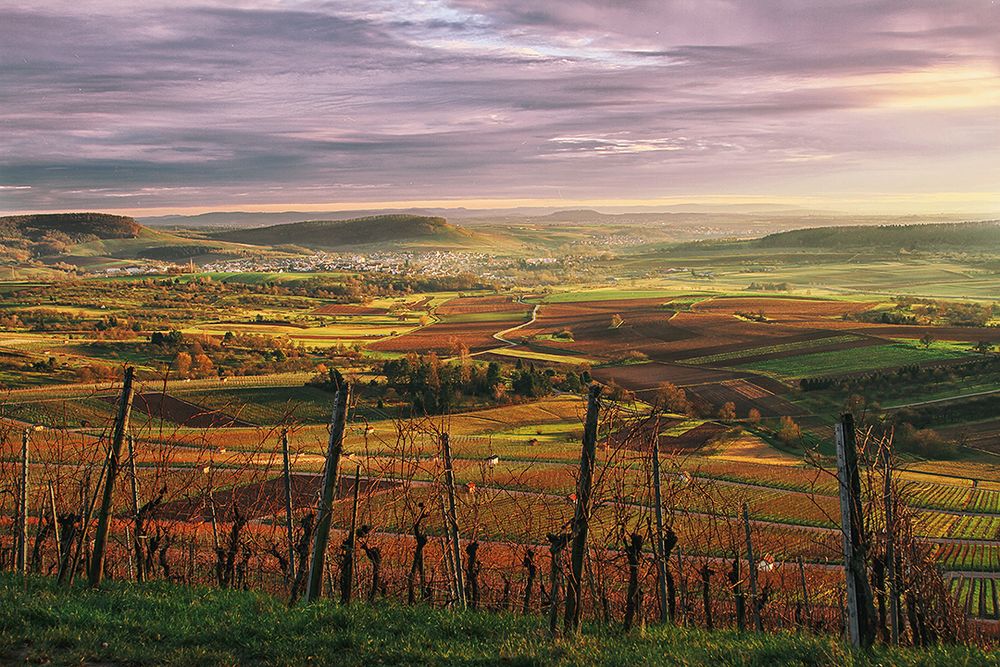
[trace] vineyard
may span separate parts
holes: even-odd
[[[332,437],[328,428],[294,421],[262,428],[213,423],[193,428],[136,409],[113,492],[116,499],[101,568],[105,577],[259,589],[278,596],[313,596],[304,579],[319,577],[320,590],[368,599],[421,600],[433,606],[478,608],[550,615],[565,601],[571,566],[567,544],[579,515],[581,437],[586,443],[585,404],[576,396],[562,397],[435,418],[366,420],[356,403],[345,414],[337,483],[328,497],[323,491]],[[779,456],[771,462],[750,462],[739,456],[748,436],[741,436],[732,459],[727,458],[728,429],[710,420],[665,416],[635,403],[603,402],[595,429],[588,540],[584,560],[587,583],[578,593],[583,617],[599,622],[654,623],[661,619],[707,627],[807,628],[836,634],[842,626],[844,588],[837,478],[827,462]],[[995,583],[981,574],[1000,570],[1000,522],[995,491],[926,482],[926,472],[899,470],[894,481],[906,552],[923,584],[899,591],[916,614],[905,624],[908,643],[923,644],[929,635],[961,634],[988,643],[995,634]],[[28,482],[25,506],[14,493],[4,495],[3,562],[63,579],[94,575],[96,503],[109,470],[106,452],[116,433],[109,421],[82,431],[52,428],[23,433],[17,421],[4,421],[3,485],[13,490]],[[307,566],[314,557],[323,500],[329,503],[330,529],[325,568],[318,574]],[[230,412],[226,392],[189,392],[187,404]],[[685,447],[683,441],[710,426],[716,430],[696,448]],[[653,520],[665,530],[670,540],[659,542]],[[283,473],[281,442],[288,442],[288,463]],[[880,472],[867,472],[872,490],[879,485]],[[884,605],[885,587],[873,578],[873,585]],[[868,529],[880,536],[877,512]],[[871,508],[879,506],[880,496],[869,490]],[[291,401],[296,391],[280,390]]]

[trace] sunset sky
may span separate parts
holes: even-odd
[[[153,2],[0,0],[0,211],[115,210],[134,212],[359,208],[369,206],[589,206],[769,202],[843,211],[1000,213],[1000,4],[991,0],[777,0],[551,1],[526,0],[354,1]]]

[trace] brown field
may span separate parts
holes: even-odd
[[[943,437],[964,441],[969,446],[989,450],[996,453],[1000,453],[1000,418],[969,424],[940,427],[936,429]]]
[[[678,436],[661,436],[659,440],[662,450],[669,451],[683,449],[688,450],[699,449],[709,444],[726,432],[727,428],[715,422],[706,422]]]
[[[133,418],[137,420],[145,418],[153,420],[166,420],[184,426],[195,428],[207,428],[253,426],[249,422],[245,422],[223,412],[209,409],[162,392],[149,392],[136,395],[133,404]],[[109,396],[106,400],[113,403],[117,398]]]
[[[868,309],[876,304],[869,302],[854,302],[802,299],[793,299],[750,297],[715,297],[698,303],[693,306],[692,311],[705,313],[718,312],[730,314],[737,312],[762,313],[769,319],[779,323],[791,323],[804,322],[818,324],[825,320],[841,320],[845,314],[860,312]]]
[[[752,377],[749,373],[713,369],[658,362],[645,363],[592,369],[592,376],[604,382],[613,381],[623,387],[632,391],[641,391],[654,389],[660,384],[668,382],[680,387],[686,387],[747,377]]]
[[[283,478],[275,477],[258,483],[246,484],[212,493],[210,501],[207,493],[172,501],[161,505],[156,512],[157,518],[185,521],[211,521],[213,504],[217,520],[223,522],[230,522],[234,520],[237,507],[244,518],[257,519],[282,513],[285,509]],[[296,474],[291,476],[291,496],[293,509],[311,508],[316,504],[321,488],[322,476],[318,474]],[[360,482],[359,493],[368,496],[400,486],[392,482],[365,479]],[[335,498],[340,500],[353,496],[354,479],[347,474],[338,476]]]
[[[925,325],[891,325],[834,320],[827,325],[831,329],[845,329],[869,335],[891,338],[901,338],[918,339],[928,333],[934,340],[942,340],[975,343],[981,341],[995,343],[1000,342],[1000,327],[952,327]]]
[[[573,341],[547,341],[547,346],[612,360],[620,358],[632,349],[659,361],[670,361],[751,347],[818,338],[828,335],[825,329],[843,329],[842,314],[866,308],[870,304],[788,299],[718,298],[696,304],[690,311],[674,312],[664,308],[664,299],[637,299],[586,303],[544,304],[540,307],[537,321],[519,332],[526,338],[536,335],[557,333],[566,329],[573,333]],[[736,317],[735,312],[757,312],[763,310],[769,322],[756,322]],[[611,318],[617,314],[624,320],[620,327],[612,329]]]
[[[463,345],[471,351],[487,350],[501,344],[492,335],[509,327],[513,323],[500,321],[484,322],[443,322],[433,324],[397,337],[381,340],[369,346],[373,350],[389,352],[408,352],[427,353],[432,351],[440,354],[457,355]]]
[[[716,408],[730,402],[734,403],[738,417],[745,417],[751,409],[757,409],[763,417],[798,416],[802,411],[793,404],[763,387],[755,380],[737,379],[717,383],[705,384],[690,388],[689,395],[694,401]]]
[[[510,296],[500,295],[492,296],[460,297],[449,300],[436,309],[436,313],[442,316],[502,312],[527,312],[531,307],[515,301]]]

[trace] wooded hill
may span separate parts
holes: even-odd
[[[753,243],[756,247],[773,248],[781,247],[824,248],[874,247],[889,248],[933,250],[937,248],[1000,249],[1000,221],[982,221],[976,222],[920,224],[908,225],[848,226],[823,227],[782,232],[768,235]]]
[[[405,241],[433,242],[443,245],[467,244],[477,240],[477,234],[448,223],[444,218],[403,214],[391,214],[365,217],[346,220],[317,220],[222,232],[212,235],[214,239],[263,246],[274,246],[291,244],[310,247],[335,247],[391,243]]]
[[[50,235],[63,235],[65,239],[75,242],[83,242],[96,239],[117,239],[136,238],[144,228],[131,217],[89,212],[79,213],[38,214],[0,217],[0,239],[9,240],[25,240],[37,242]]]

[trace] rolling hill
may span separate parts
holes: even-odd
[[[449,223],[444,218],[404,214],[389,214],[342,220],[314,220],[249,229],[233,230],[212,234],[213,239],[262,246],[292,245],[327,248],[407,242],[445,246],[464,246],[483,242],[479,235]]]
[[[966,249],[995,249],[1000,247],[1000,221],[982,221],[976,222],[864,226],[838,226],[801,229],[770,234],[754,242],[756,246],[766,248],[893,248],[912,250],[924,250],[961,248]]]
[[[131,217],[89,212],[79,213],[38,214],[0,217],[0,239],[39,242],[49,238],[76,243],[102,239],[124,239],[138,237],[144,228]]]
[[[202,260],[224,254],[230,245],[220,241],[181,236],[147,227],[130,217],[101,213],[79,213],[35,214],[0,217],[0,260],[6,259],[15,263],[30,260],[39,261],[41,265],[63,264],[85,266],[91,269],[117,265],[124,261],[146,260],[157,261],[186,262],[190,259]]]

